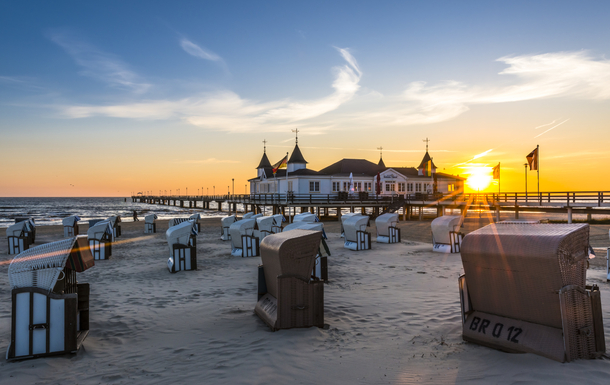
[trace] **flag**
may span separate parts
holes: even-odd
[[[500,179],[500,162],[497,166],[493,167],[493,179]]]
[[[538,168],[538,147],[531,152],[531,153],[526,156],[530,169],[531,170],[537,170]]]
[[[428,160],[424,165],[425,166],[421,168],[423,176],[432,176],[433,171],[432,166],[432,160]]]
[[[284,158],[275,164],[273,166],[273,174],[275,175],[278,169],[286,169],[287,167],[287,154]]]

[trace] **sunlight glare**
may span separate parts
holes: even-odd
[[[488,188],[492,181],[492,167],[471,167],[468,171],[469,176],[468,177],[466,183],[473,191],[483,191]]]

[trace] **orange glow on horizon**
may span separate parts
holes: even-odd
[[[493,180],[492,173],[492,168],[485,166],[472,166],[467,168],[466,174],[468,175],[466,182],[466,186],[472,190],[477,191],[484,192],[491,184]]]

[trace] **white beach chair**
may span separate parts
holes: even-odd
[[[300,214],[296,214],[293,218],[293,223],[296,222],[307,222],[311,223],[315,222],[319,222],[319,221],[318,217],[314,214],[310,213],[298,213]]]
[[[198,213],[192,215],[187,219],[192,220],[195,222],[195,227],[198,233],[201,231],[200,226],[199,220],[201,219],[201,215]]]
[[[196,240],[197,232],[194,221],[186,221],[169,228],[166,232],[166,236],[168,243],[170,254],[167,264],[168,270],[172,273],[183,270],[197,270],[196,247]]]
[[[27,234],[28,228],[28,221],[23,221],[14,224],[8,227],[6,231],[8,243],[8,255],[18,254],[28,249],[30,245],[30,239]]]
[[[345,236],[344,247],[356,251],[371,249],[371,236],[369,232],[366,232],[366,228],[368,224],[369,218],[368,216],[358,215],[360,216],[353,216],[345,220],[343,224]]]
[[[247,219],[251,218],[254,214],[254,212],[246,212],[248,213],[244,213],[241,219]]]
[[[34,244],[35,242],[36,230],[36,226],[34,218],[28,217],[18,217],[20,218],[15,218],[15,223],[26,222],[25,235],[28,239],[30,245]]]
[[[150,214],[145,216],[145,226],[144,233],[147,234],[156,233],[156,226],[155,219],[156,221],[159,217],[155,214]]]
[[[230,226],[237,221],[236,215],[233,215],[221,218],[221,240],[226,241],[231,239],[230,233],[229,230]]]
[[[378,216],[375,220],[376,227],[377,231],[377,243],[387,243],[391,244],[396,243],[400,243],[401,240],[400,235],[400,230],[396,226],[399,220],[399,216],[398,213],[388,213]]]
[[[355,216],[362,216],[362,214],[358,213],[345,213],[347,214],[342,214],[340,218],[340,237],[343,238],[344,238],[345,234],[344,233],[344,222],[348,219]]]
[[[462,216],[442,216],[433,220],[431,224],[433,247],[433,251],[447,253],[459,253],[461,248],[462,239],[464,235],[459,231],[462,224],[463,218]]]
[[[77,283],[76,272],[81,272],[93,266],[94,261],[87,245],[87,238],[83,235],[34,247],[23,252],[16,256],[11,263],[8,270],[12,301],[11,340],[6,354],[7,359],[21,359],[77,352],[89,331],[89,283]]]
[[[282,231],[282,223],[286,221],[285,217],[281,214],[276,214],[271,216],[274,218],[274,223],[272,227],[272,232],[274,233],[278,233]]]
[[[111,249],[113,233],[113,229],[111,223],[107,221],[100,221],[91,226],[90,226],[87,233],[89,246],[94,259],[99,260],[108,259],[111,255]]]
[[[116,238],[121,236],[121,226],[118,224],[121,223],[121,219],[120,215],[115,215],[117,216],[112,216],[106,219],[111,225],[112,229],[112,240],[113,242],[117,239]]]
[[[79,235],[79,232],[78,221],[80,221],[80,217],[75,215],[74,216],[70,216],[62,220],[62,224],[64,229],[64,237],[73,237]]]
[[[230,226],[229,230],[231,241],[231,246],[232,248],[231,255],[236,256],[249,257],[260,256],[259,247],[259,239],[254,234],[254,230],[256,219],[249,218],[251,219],[243,219],[235,222]]]
[[[256,218],[256,226],[253,233],[255,237],[259,238],[259,241],[262,241],[266,236],[274,233],[273,228],[276,221],[271,215],[266,217],[260,217]]]
[[[287,225],[282,232],[291,231],[296,229],[318,231],[322,232],[322,236],[312,273],[312,280],[318,280],[328,282],[328,262],[327,257],[331,255],[329,248],[326,241],[327,237],[325,232],[323,223],[321,222],[312,223],[308,222],[296,222]]]

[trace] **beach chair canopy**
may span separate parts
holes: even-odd
[[[254,215],[254,212],[248,212],[243,214],[242,219],[248,219]]]
[[[155,220],[159,218],[158,217],[156,214],[150,214],[145,216],[145,223],[154,223]]]
[[[116,227],[117,224],[121,222],[121,218],[118,214],[117,216],[112,216],[106,219],[106,221],[110,222],[110,223],[113,228]]]
[[[389,236],[389,227],[394,227],[399,221],[399,213],[386,213],[379,216],[375,219],[375,222],[377,230],[377,235],[385,236]]]
[[[171,255],[172,251],[172,245],[175,244],[189,245],[190,235],[197,235],[196,225],[194,221],[186,221],[174,226],[170,227],[166,232],[166,236],[169,246]]]
[[[285,217],[281,214],[276,214],[271,216],[274,218],[274,225],[277,226],[281,227],[283,222],[287,222],[286,221]]]
[[[264,231],[271,232],[272,226],[273,226],[275,222],[275,218],[271,216],[266,216],[268,217],[260,217],[256,218],[256,220],[257,226],[259,231]]]
[[[30,217],[17,217],[19,218],[15,218],[15,223],[24,222],[28,222],[32,229],[36,226],[35,221],[35,219]]]
[[[198,213],[192,215],[188,218],[190,219],[194,219],[193,220],[197,221],[201,219],[201,215]]]
[[[256,219],[264,216],[262,215],[264,214],[260,213],[258,214],[253,215],[248,219]]]
[[[284,232],[267,236],[261,243],[261,258],[264,269],[267,292],[274,297],[278,299],[278,277],[296,277],[305,281],[309,281],[314,265],[321,239],[322,233],[318,231],[296,229],[289,232]]]
[[[289,231],[297,229],[306,230],[316,231],[320,231],[323,233],[323,237],[326,239],[327,238],[324,229],[324,224],[321,222],[312,223],[306,222],[294,222],[296,223],[289,224],[283,229],[283,233],[285,231]]]
[[[562,328],[562,320],[558,292],[565,286],[576,285],[584,289],[585,285],[589,240],[589,224],[499,224],[486,226],[465,236],[462,243],[461,256],[472,306],[475,310],[556,328]]]
[[[99,221],[89,228],[87,234],[88,238],[91,239],[101,240],[104,234],[108,234],[108,235],[112,236],[113,231],[111,223],[108,221]]]
[[[293,222],[319,222],[319,220],[315,214],[309,213],[299,213],[301,214],[296,214],[293,219]]]
[[[88,245],[86,236],[83,235],[45,244],[31,248],[17,255],[12,261],[8,270],[11,289],[27,287],[35,287],[51,291],[59,279],[63,279],[60,275],[64,268],[71,269],[77,272],[81,272],[86,270],[94,265],[94,260]]]
[[[252,235],[256,220],[251,218],[249,219],[242,219],[237,221],[230,225],[229,232],[233,246],[240,248],[242,247],[242,242],[241,235]]]
[[[345,237],[346,240],[354,242],[357,240],[357,231],[365,231],[369,220],[368,216],[359,215],[357,216],[352,216],[347,219],[343,222]]]
[[[65,217],[62,221],[63,226],[74,226],[79,220],[80,222],[80,217],[75,215],[74,216],[70,216],[66,218]]]
[[[224,229],[224,227],[228,227],[235,222],[236,222],[236,215],[230,215],[232,216],[227,216],[222,218],[221,221],[221,225]]]
[[[21,236],[24,231],[30,231],[27,220],[22,222],[19,222],[12,225],[8,227],[6,231],[7,237],[10,236]]]
[[[462,222],[462,216],[442,216],[434,219],[431,223],[431,228],[433,237],[435,243],[447,244],[451,244],[449,232],[452,231],[459,232]]]

